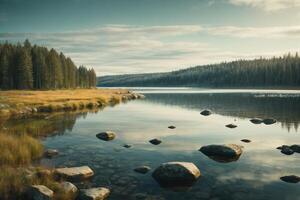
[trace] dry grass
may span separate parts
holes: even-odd
[[[0,132],[0,166],[14,166],[30,164],[33,160],[37,159],[42,156],[43,152],[43,147],[41,143],[36,139],[29,136],[25,134],[20,135],[15,135],[1,134]]]
[[[44,185],[53,191],[54,191],[54,200],[70,200],[75,199],[74,194],[70,194],[63,191],[61,187],[59,182],[56,182],[54,178],[52,173],[50,173],[46,170],[39,168],[22,168],[4,167],[0,167],[0,199],[3,200],[24,199],[27,199],[27,191],[31,185]]]
[[[34,108],[41,112],[67,111],[71,111],[76,110],[87,108],[92,108],[104,106],[119,103],[124,95],[128,95],[128,90],[112,89],[77,89],[73,90],[60,90],[38,91],[0,91],[0,116],[16,115],[22,112],[31,112],[32,108]]]

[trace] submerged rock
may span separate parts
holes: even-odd
[[[151,169],[149,166],[142,166],[135,168],[134,171],[139,173],[144,174],[148,173]]]
[[[84,189],[80,190],[80,200],[106,200],[110,193],[110,190],[106,188],[102,187],[97,187],[99,188]]]
[[[250,143],[252,141],[248,139],[242,139],[241,141],[246,143]]]
[[[87,166],[82,166],[80,167],[63,168],[59,168],[55,169],[55,175],[56,175],[60,178],[64,178],[64,179],[77,181],[87,179],[93,176],[94,174],[94,172]]]
[[[227,124],[226,127],[231,128],[236,128],[238,126],[234,124]]]
[[[155,145],[159,145],[162,141],[158,139],[153,139],[149,141],[151,144]]]
[[[249,121],[252,122],[254,124],[259,124],[263,123],[263,120],[258,118],[254,118]]]
[[[114,132],[110,131],[105,131],[107,132],[102,132],[97,134],[96,137],[102,140],[109,141],[114,139],[116,135]]]
[[[271,118],[267,119],[264,119],[263,122],[265,125],[270,125],[276,123],[276,120]]]
[[[208,116],[212,114],[211,111],[207,110],[204,110],[199,113],[204,116]]]
[[[51,158],[58,155],[59,153],[59,151],[55,149],[48,149],[44,152],[44,156],[48,158]]]
[[[35,200],[51,200],[53,198],[54,192],[47,187],[43,185],[32,185],[29,190],[28,196],[29,194],[30,199]]]
[[[184,187],[193,185],[197,180],[200,176],[200,171],[193,163],[185,162],[168,162],[162,164],[152,173],[152,177],[163,187]]]
[[[175,129],[176,127],[172,125],[167,128],[171,129]]]
[[[207,156],[212,159],[218,162],[230,162],[238,160],[242,153],[242,146],[241,146],[234,144],[229,144],[225,145],[209,145],[201,147],[199,150],[200,151]]]
[[[281,180],[285,182],[292,183],[296,183],[300,182],[300,177],[298,176],[292,175],[288,175],[290,176],[286,176],[280,177]]]

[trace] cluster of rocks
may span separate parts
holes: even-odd
[[[98,187],[78,190],[78,189],[73,183],[65,181],[60,182],[61,189],[72,197],[72,199],[87,200],[106,200],[110,193],[110,191],[108,188],[102,187]],[[80,166],[82,167],[64,168],[59,168],[54,171],[55,175],[64,180],[73,181],[80,181],[85,180],[93,176],[94,172],[87,166]],[[47,187],[43,185],[32,185],[28,191],[28,198],[35,200],[52,200],[55,194],[52,190]]]
[[[280,152],[286,155],[291,155],[295,153],[300,153],[300,145],[295,144],[290,146],[287,145],[283,145],[279,147],[276,148],[282,151]]]

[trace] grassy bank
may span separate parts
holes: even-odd
[[[4,117],[28,115],[41,112],[47,112],[70,111],[88,109],[96,108],[97,107],[101,107],[112,104],[116,104],[124,100],[128,100],[141,97],[131,93],[127,90],[109,89],[75,89],[73,90],[61,90],[39,91],[0,91],[0,117]]]

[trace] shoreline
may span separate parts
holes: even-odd
[[[26,90],[16,90],[0,91],[0,118],[13,118],[28,117],[33,116],[37,114],[43,113],[64,112],[82,110],[89,109],[102,108],[106,106],[113,105],[130,100],[144,98],[144,96],[140,94],[134,93],[126,89],[75,89],[73,90],[68,89],[64,90],[48,90],[44,91]]]

